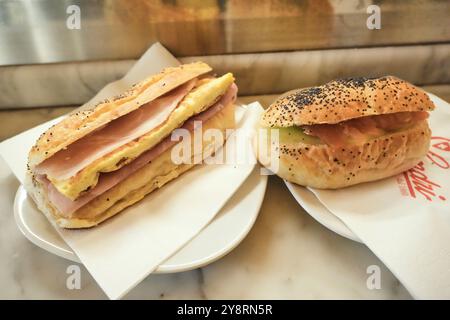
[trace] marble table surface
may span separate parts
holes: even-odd
[[[411,299],[410,295],[386,267],[365,245],[351,241],[336,234],[319,224],[300,207],[288,191],[281,179],[271,175],[259,216],[252,230],[237,248],[221,259],[203,268],[176,274],[150,275],[124,298],[127,299],[398,299]],[[106,299],[105,295],[86,270],[81,265],[81,289],[67,290],[67,268],[73,263],[53,255],[37,247],[26,239],[17,228],[13,214],[13,201],[19,183],[0,157],[0,299]],[[381,289],[371,289],[367,288],[367,267],[377,264],[381,270]],[[65,110],[43,111],[29,126],[46,121]],[[22,119],[11,111],[9,115],[2,114],[3,120],[19,123]],[[265,96],[258,99],[264,104],[273,98]]]

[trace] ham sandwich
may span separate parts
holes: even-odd
[[[94,226],[110,217],[122,208],[125,201],[130,205],[136,201],[131,201],[131,194],[149,189],[146,185],[153,185],[159,187],[193,166],[178,166],[170,162],[170,150],[180,141],[172,141],[170,136],[173,130],[181,127],[194,132],[194,121],[201,121],[214,128],[224,130],[234,127],[234,102],[238,91],[231,73],[218,77],[205,76],[211,69],[205,63],[194,63],[174,68],[170,68],[138,84],[122,95],[112,100],[107,100],[97,105],[91,110],[73,113],[43,134],[32,149],[29,156],[28,190],[37,203],[39,208],[54,222],[63,227],[70,228],[81,228]],[[150,173],[151,179],[145,183],[136,177],[142,172],[147,172],[156,163],[161,163]],[[133,179],[140,182],[133,185]],[[66,139],[60,136],[66,134]],[[206,141],[207,146],[212,141]]]

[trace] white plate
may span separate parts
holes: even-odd
[[[198,235],[183,248],[156,269],[154,273],[169,273],[186,271],[204,266],[222,257],[236,247],[245,237],[253,226],[259,212],[264,196],[267,183],[267,176],[261,175],[257,165],[254,171],[218,214],[216,218]],[[27,194],[23,186],[20,186],[16,194],[14,208],[15,220],[22,233],[34,244],[52,253],[75,262],[79,262],[78,257],[62,239],[44,215],[37,210],[34,203]]]
[[[298,203],[317,221],[327,228],[342,236],[355,241],[362,242],[339,218],[334,215],[326,208],[322,204],[313,193],[306,188],[284,180],[285,183],[292,194]]]

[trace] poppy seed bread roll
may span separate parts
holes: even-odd
[[[293,91],[281,96],[263,114],[259,126],[267,136],[258,143],[258,158],[263,165],[270,168],[282,178],[300,185],[323,189],[336,189],[392,176],[409,169],[418,163],[427,152],[429,147],[431,131],[428,125],[428,111],[434,110],[434,105],[425,92],[409,83],[391,76],[377,78],[353,78],[332,81],[322,86]],[[278,145],[272,151],[272,156],[262,156],[261,143],[265,143],[264,149],[270,151],[273,130],[277,130],[279,138]]]

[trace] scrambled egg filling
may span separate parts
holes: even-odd
[[[165,138],[174,130],[182,125],[189,118],[205,110],[216,102],[228,89],[234,81],[234,77],[230,72],[221,77],[212,79],[208,81],[200,81],[199,85],[186,95],[175,110],[171,113],[168,119],[161,125],[137,139],[124,145],[90,164],[73,177],[63,180],[49,179],[58,191],[70,199],[75,200],[83,193],[96,185],[101,172],[109,172],[117,170],[134,160],[140,155],[153,147]]]

